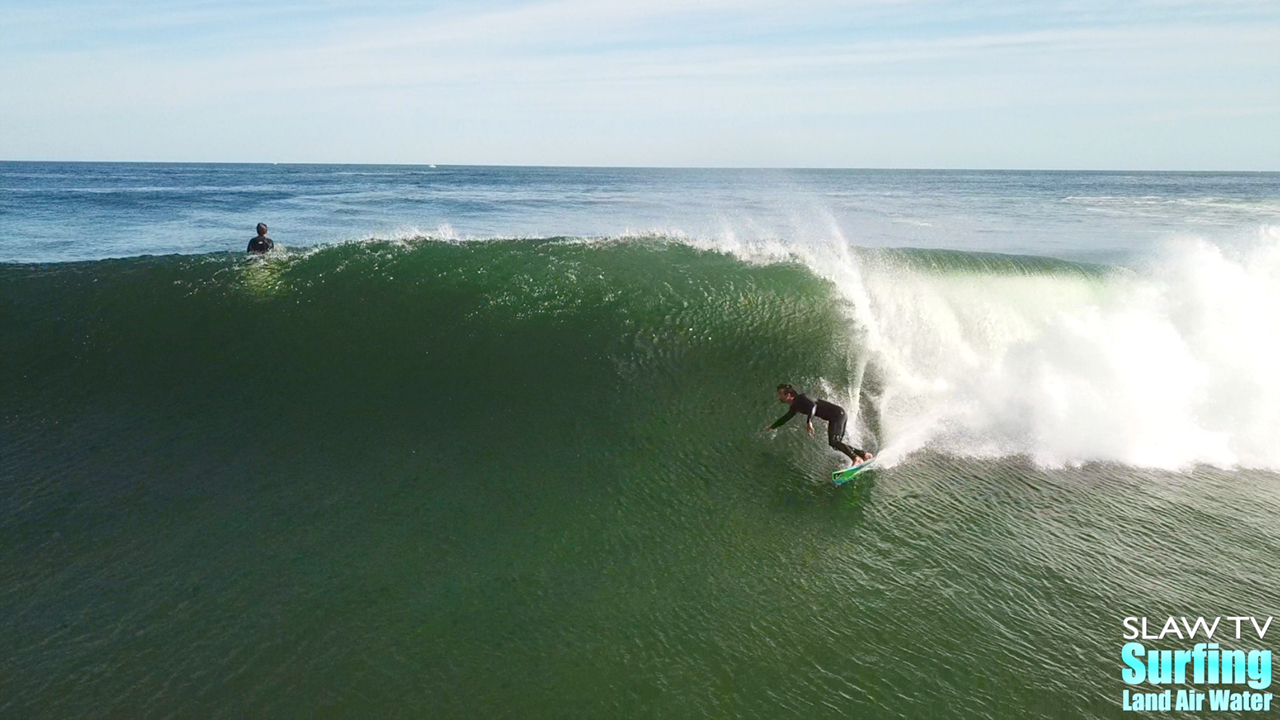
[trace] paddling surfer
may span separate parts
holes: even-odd
[[[848,456],[855,466],[872,458],[873,454],[864,450],[852,447],[843,442],[848,416],[843,408],[833,403],[821,399],[815,400],[797,392],[795,388],[788,384],[780,384],[776,390],[779,401],[791,407],[787,413],[765,430],[765,432],[775,431],[797,414],[805,415],[807,429],[810,436],[814,434],[813,417],[820,417],[828,422],[828,440],[830,447]]]

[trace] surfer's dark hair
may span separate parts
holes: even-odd
[[[798,391],[790,384],[784,383],[778,385],[777,388],[778,391],[784,391],[790,394],[795,395],[799,395]]]

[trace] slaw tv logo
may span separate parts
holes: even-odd
[[[1153,686],[1154,692],[1140,687],[1124,690],[1121,700],[1124,711],[1270,711],[1273,693],[1264,692],[1272,683],[1272,650],[1256,647],[1264,641],[1273,619],[1248,616],[1218,616],[1210,620],[1205,618],[1169,617],[1161,624],[1159,632],[1150,632],[1154,624],[1145,617],[1127,617],[1123,619],[1125,645],[1121,648],[1122,680],[1130,686]],[[1216,640],[1244,644],[1246,648],[1225,648]],[[1140,641],[1157,641],[1158,645],[1149,646]],[[1177,689],[1160,689],[1170,685],[1185,686]],[[1172,649],[1160,646],[1181,645]]]

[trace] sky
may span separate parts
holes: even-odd
[[[197,2],[84,0],[0,1],[0,160],[406,163],[536,165],[1213,170],[1280,170],[1280,3],[1275,0],[1169,0],[1009,2],[986,0],[488,0],[407,2]]]

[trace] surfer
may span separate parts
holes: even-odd
[[[862,449],[854,448],[843,442],[847,419],[846,410],[835,404],[821,399],[813,400],[797,392],[793,386],[788,384],[780,384],[776,390],[779,401],[791,407],[787,413],[764,431],[773,432],[789,421],[797,413],[805,415],[808,433],[811,437],[814,433],[813,419],[815,415],[828,422],[828,440],[830,447],[848,456],[855,466],[872,458],[873,454]]]
[[[247,251],[249,253],[263,254],[272,249],[274,245],[273,241],[267,236],[268,226],[264,223],[260,223],[256,226],[257,236],[249,241]]]

